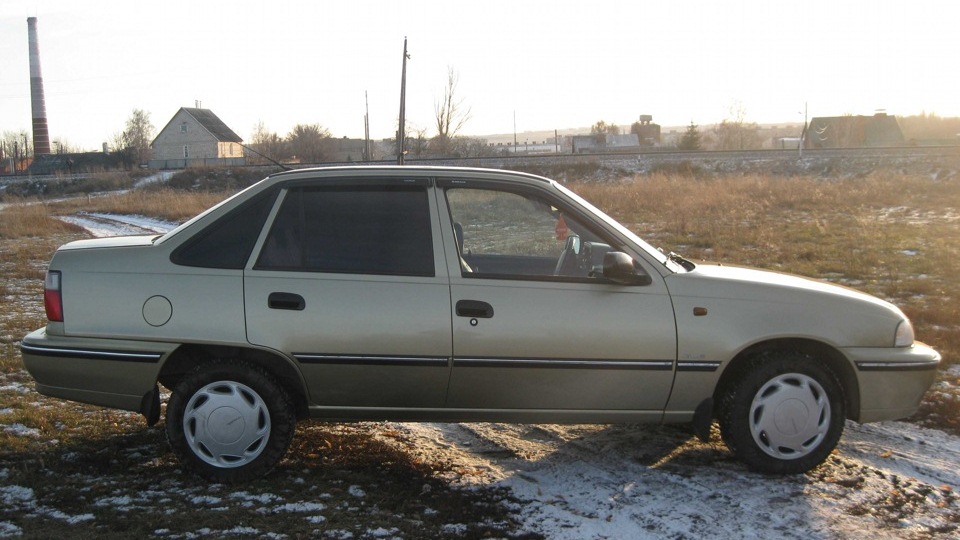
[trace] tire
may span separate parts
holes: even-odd
[[[768,474],[798,474],[806,472],[822,463],[835,448],[843,429],[845,418],[845,401],[841,384],[833,372],[810,356],[801,353],[780,351],[767,353],[756,358],[742,375],[742,379],[732,385],[732,391],[722,398],[720,417],[720,430],[724,442],[751,470]]]
[[[293,436],[296,420],[290,398],[276,380],[263,370],[247,363],[218,361],[199,366],[185,376],[175,387],[167,406],[166,423],[167,438],[174,452],[185,466],[203,477],[219,483],[245,482],[263,476],[272,470],[287,451]]]

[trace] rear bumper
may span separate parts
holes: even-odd
[[[45,329],[40,329],[26,336],[21,343],[21,350],[24,366],[36,382],[37,391],[46,396],[125,410],[141,412],[143,397],[155,387],[162,361],[177,348],[176,344],[165,343],[55,336],[48,335]]]
[[[922,397],[935,380],[941,357],[936,351],[924,344],[917,342],[913,346],[904,348],[852,348],[843,350],[856,367],[856,372],[860,393],[860,407],[859,422],[868,422],[899,419],[912,415],[918,408]]]

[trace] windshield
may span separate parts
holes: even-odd
[[[569,197],[573,199],[603,221],[626,237],[638,247],[669,269],[674,272],[685,272],[684,267],[666,255],[660,250],[647,243],[634,233],[612,218],[578,195],[555,181],[554,185],[562,192]]]

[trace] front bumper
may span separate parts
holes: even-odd
[[[940,354],[925,344],[917,342],[912,346],[903,348],[850,348],[842,350],[856,367],[860,398],[859,422],[869,422],[900,419],[912,415],[918,408],[923,396],[934,381],[941,358]]]
[[[20,345],[24,366],[36,382],[37,391],[46,396],[125,410],[140,412],[145,395],[154,389],[163,360],[177,348],[178,344],[91,338],[78,338],[48,335],[45,329],[40,329],[26,336]]]

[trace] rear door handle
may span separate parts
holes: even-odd
[[[461,317],[480,318],[492,318],[494,314],[493,306],[485,302],[472,300],[461,300],[456,303],[456,314]]]
[[[274,292],[269,295],[268,300],[268,308],[273,309],[290,310],[301,311],[305,309],[305,301],[303,297],[297,294],[280,292]]]

